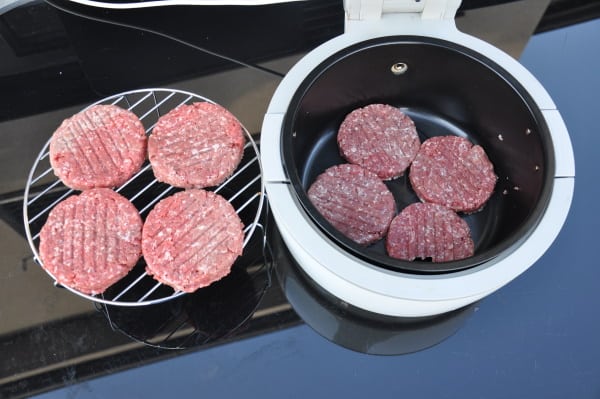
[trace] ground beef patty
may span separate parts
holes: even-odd
[[[406,115],[397,108],[383,104],[374,104],[354,110],[346,116],[338,131],[337,140],[341,155],[349,162],[363,167],[375,173],[382,179],[390,179],[401,176],[410,164],[419,150],[420,142],[414,122]]]
[[[63,121],[53,135],[50,142],[50,162],[55,174],[67,186],[74,189],[81,190],[98,187],[115,187],[124,183],[140,169],[146,157],[146,140],[145,129],[137,116],[133,113],[114,105],[95,105]]]
[[[454,136],[437,136],[424,141],[410,168],[409,177],[413,189],[422,201],[443,205],[456,211],[471,213],[480,209],[490,197],[494,189],[497,178],[493,170],[493,166],[482,147],[473,144],[465,138]]]
[[[142,221],[137,210],[129,200],[110,189],[104,188],[85,190],[79,195],[70,196],[52,209],[40,233],[39,254],[44,268],[56,278],[57,282],[88,294],[99,294],[128,273],[135,265],[141,255]]]
[[[366,245],[376,242],[384,236],[395,213],[395,202],[392,194],[384,183],[373,173],[357,165],[349,164],[343,164],[328,168],[325,172],[318,176],[307,192],[309,199],[325,219],[344,235],[361,245]]]
[[[443,206],[429,203],[413,203],[402,210],[392,221],[386,239],[386,248],[389,255],[394,258],[411,261],[417,258],[424,259],[431,258],[433,262],[444,262],[467,258],[474,254],[474,244],[470,235],[470,230],[466,222],[453,211]]]
[[[242,222],[230,203],[218,194],[200,189],[192,189],[179,192],[159,202],[148,215],[143,228],[142,251],[147,264],[147,272],[157,280],[178,290],[186,292],[193,292],[201,287],[207,286],[229,274],[231,267],[238,256],[242,255],[244,235]]]
[[[207,102],[200,102],[189,105],[182,105],[169,112],[160,118],[154,127],[148,143],[148,153],[155,177],[160,181],[177,187],[188,188],[200,188],[218,185],[231,175],[241,161],[245,140],[243,130],[237,119],[226,109],[218,105]]]

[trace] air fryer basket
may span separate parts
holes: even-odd
[[[539,110],[524,88],[509,74],[486,57],[460,45],[442,40],[415,36],[395,36],[366,41],[347,48],[331,56],[308,75],[295,94],[285,117],[282,133],[282,154],[286,171],[302,206],[316,226],[341,248],[373,264],[390,270],[414,273],[442,273],[463,270],[480,264],[518,245],[537,225],[547,205],[553,184],[554,164],[550,135]],[[317,176],[330,166],[346,162],[340,156],[336,141],[337,129],[346,115],[353,110],[371,103],[385,103],[398,107],[413,118],[422,141],[432,136],[452,134],[465,137],[484,148],[494,166],[498,179],[493,195],[481,211],[463,217],[470,226],[475,244],[475,256],[463,260],[440,263],[418,260],[411,262],[397,260],[387,256],[383,240],[368,247],[362,247],[341,234],[322,217],[308,199],[306,192]],[[398,212],[410,203],[418,201],[406,176],[386,182],[395,197]]]

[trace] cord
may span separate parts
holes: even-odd
[[[55,3],[51,0],[43,0],[48,4],[57,9],[70,14],[98,22],[105,23],[121,27],[137,30],[148,33],[171,40],[194,49],[222,59],[229,61],[238,65],[283,78],[286,75],[274,70],[257,65],[248,63],[216,52],[194,44],[168,34],[148,28],[141,27],[121,22],[119,22],[94,16],[90,16],[77,11],[71,10]],[[176,4],[168,0],[164,3]],[[88,0],[77,0],[82,3]]]

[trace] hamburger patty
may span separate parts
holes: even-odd
[[[241,161],[245,140],[243,130],[237,119],[226,109],[218,105],[207,102],[199,102],[188,105],[181,105],[159,118],[148,141],[148,153],[155,177],[160,181],[177,187],[188,188],[200,188],[218,185],[231,175]]]
[[[437,136],[424,141],[410,168],[409,177],[413,189],[422,201],[443,205],[456,211],[471,213],[481,209],[493,192],[497,178],[494,172],[493,166],[482,147],[473,144],[467,139],[456,136]]]
[[[472,256],[474,252],[474,244],[470,234],[470,230],[466,222],[453,211],[443,206],[429,203],[413,203],[402,210],[391,222],[386,241],[386,249],[389,255],[394,258],[411,261],[419,258],[423,260],[431,258],[433,262],[444,262],[463,259]]]
[[[395,202],[392,194],[384,183],[373,173],[357,165],[349,164],[343,164],[328,168],[325,172],[319,175],[308,190],[308,196],[311,202],[326,220],[345,236],[362,245],[369,245],[384,237],[395,212]]]
[[[244,236],[242,222],[230,203],[218,194],[200,189],[189,189],[175,194],[160,201],[147,216],[143,230],[142,249],[147,265],[146,269],[155,279],[180,291],[193,292],[202,287],[207,286],[229,274],[231,267],[238,256],[242,255]]]
[[[101,293],[118,280],[125,276],[135,265],[141,254],[142,221],[137,210],[127,199],[110,189],[104,188],[85,190],[81,195],[70,196],[53,208],[40,232],[39,254],[44,268],[53,275],[58,283],[92,295]]]
[[[383,104],[372,104],[362,108],[356,109],[346,116],[338,131],[337,140],[341,155],[349,162],[363,167],[375,173],[380,178],[385,180],[402,176],[416,155],[420,146],[420,142],[414,122],[410,118],[397,108]]]
[[[124,183],[140,169],[146,157],[146,140],[145,129],[137,116],[133,113],[114,105],[95,105],[63,121],[51,138],[50,147],[50,162],[55,174],[66,186],[78,190],[100,187],[114,188]]]

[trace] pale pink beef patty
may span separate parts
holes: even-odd
[[[229,274],[234,261],[242,254],[244,235],[242,222],[231,204],[221,196],[210,191],[199,189],[189,189],[175,194],[160,201],[147,216],[143,229],[142,250],[147,265],[146,269],[155,279],[180,291],[193,292],[202,287],[207,286]]]
[[[135,265],[141,255],[142,221],[137,210],[129,200],[110,189],[104,188],[85,190],[79,195],[70,196],[52,209],[40,233],[39,253],[43,267],[55,277],[58,283],[75,289],[86,294],[98,294],[104,292],[107,288],[126,275]]]
[[[145,130],[139,119],[134,113],[114,105],[95,105],[63,121],[53,135],[50,142],[50,162],[55,174],[67,186],[77,190],[81,190],[98,187],[115,187],[124,183],[140,169],[146,157],[146,137]]]
[[[481,146],[474,145],[467,139],[456,136],[436,136],[424,141],[410,168],[409,177],[413,189],[422,201],[443,205],[456,211],[470,213],[480,210],[493,193],[497,178],[492,164]]]
[[[412,261],[418,258],[424,260],[430,257],[433,262],[445,262],[463,259],[474,255],[474,245],[468,224],[452,210],[440,205],[428,203],[413,203],[402,210],[392,221],[386,239],[386,250],[391,257],[403,260]]]
[[[181,105],[159,118],[148,141],[148,153],[155,177],[160,181],[177,187],[188,188],[200,188],[218,185],[231,175],[241,161],[245,140],[242,127],[238,120],[226,109],[218,105],[207,102],[198,102],[190,105]]]
[[[359,244],[368,245],[380,240],[386,233],[395,212],[395,201],[393,195],[376,174],[357,165],[349,164],[341,164],[329,168],[315,179],[308,191],[308,196],[313,205],[329,223],[344,235]]]
[[[402,176],[416,155],[420,146],[420,142],[415,125],[411,118],[398,109],[389,105],[381,104],[373,104],[357,109],[346,116],[338,131],[337,140],[341,155],[349,162],[363,167],[377,174],[379,178],[386,180]]]

